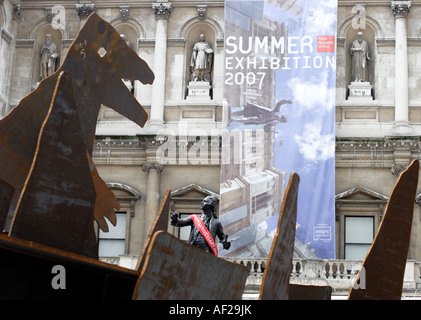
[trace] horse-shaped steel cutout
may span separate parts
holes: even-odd
[[[98,258],[98,250],[93,221],[93,213],[96,197],[86,146],[83,139],[72,86],[69,77],[62,71],[58,79],[49,110],[40,131],[34,157],[16,208],[9,234],[12,237],[22,239],[51,247],[94,258]],[[72,131],[72,137],[67,133]]]
[[[69,77],[74,90],[76,107],[79,117],[82,134],[86,147],[96,194],[94,217],[102,230],[107,231],[108,227],[104,216],[108,218],[112,224],[116,224],[114,209],[119,209],[119,204],[113,193],[109,190],[104,181],[100,178],[91,158],[95,136],[95,129],[101,104],[111,108],[143,127],[148,117],[146,112],[121,80],[138,80],[145,84],[151,84],[154,79],[154,74],[145,61],[140,58],[126,43],[112,26],[93,12],[89,17],[71,46],[62,65],[54,74],[40,82],[37,88],[24,98],[20,102],[8,115],[0,121],[0,177],[15,188],[15,192],[11,202],[7,219],[4,214],[0,218],[0,228],[8,232],[14,211],[33,160],[41,125],[46,117],[51,103],[53,93],[60,73],[64,71]],[[71,136],[73,132],[67,132]]]

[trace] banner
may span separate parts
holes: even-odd
[[[226,129],[222,132],[220,220],[226,232],[233,241],[230,250],[220,250],[220,256],[267,258],[276,229],[281,205],[290,174],[295,171],[300,177],[296,237],[294,258],[335,259],[335,131],[336,46],[337,0],[272,0],[250,1],[226,0],[225,13],[225,62],[224,95]]]

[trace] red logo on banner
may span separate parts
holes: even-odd
[[[317,52],[335,52],[335,36],[318,36],[317,39]]]

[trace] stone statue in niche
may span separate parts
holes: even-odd
[[[352,58],[352,82],[369,82],[368,65],[368,61],[370,60],[369,53],[369,49],[368,45],[366,41],[362,39],[363,33],[358,31],[358,38],[352,42],[350,50]]]
[[[200,34],[198,42],[193,45],[192,54],[190,64],[192,75],[192,81],[210,81],[209,77],[212,67],[212,62],[213,50],[208,42],[207,42],[204,34]]]
[[[372,91],[372,86],[369,81],[368,62],[371,60],[369,54],[369,47],[367,43],[363,38],[363,32],[358,32],[357,34],[358,38],[352,42],[350,50],[352,61],[352,65],[351,74],[352,78],[351,83],[348,87],[349,89],[349,95],[348,100],[352,100],[356,102],[368,101],[373,100]]]
[[[42,44],[41,51],[40,74],[41,80],[44,79],[52,74],[56,71],[56,61],[59,56],[58,49],[57,51],[57,46],[54,41],[51,34],[47,34],[45,37],[45,42]]]

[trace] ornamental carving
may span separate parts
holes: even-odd
[[[14,6],[13,8],[12,15],[12,19],[18,21],[20,21],[23,10],[21,6]]]
[[[120,15],[120,19],[124,21],[128,19],[129,17],[130,7],[126,6],[121,6],[119,7]]]
[[[80,19],[85,18],[86,18],[92,13],[96,11],[96,7],[95,4],[76,4],[76,10]]]
[[[151,5],[154,10],[154,12],[156,19],[168,19],[171,13],[172,9],[172,4],[170,3],[156,3]]]
[[[198,19],[202,20],[206,18],[206,16],[207,6],[205,5],[197,5],[197,7]]]
[[[406,18],[410,11],[411,3],[411,1],[392,1],[391,5],[391,9],[396,19],[397,18]]]

